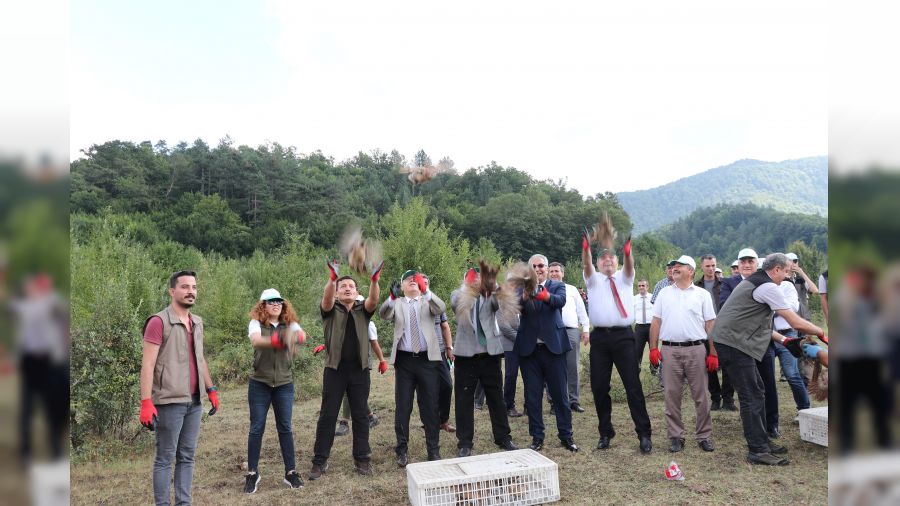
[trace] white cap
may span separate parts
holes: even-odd
[[[696,269],[696,265],[695,260],[690,256],[686,255],[682,255],[677,259],[676,258],[675,263],[685,265],[689,265],[692,269]]]
[[[765,257],[761,259],[759,259],[758,264],[758,270],[764,270],[765,261]]]
[[[722,273],[723,272],[722,269],[717,267],[714,272],[718,273]]]
[[[794,261],[798,260],[799,258],[797,254],[790,252],[792,253],[787,253],[786,256],[789,260]]]
[[[261,295],[260,298],[261,301],[266,301],[275,299],[279,299],[283,300],[283,298],[278,291],[273,288],[269,288],[264,290]]]
[[[751,256],[754,260],[759,258],[757,254],[753,249],[749,248],[745,248],[741,250],[740,251],[738,255],[738,259],[746,258]]]
[[[731,265],[732,268],[737,268],[739,265],[739,260],[735,260]]]

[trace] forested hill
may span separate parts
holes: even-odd
[[[685,253],[697,257],[709,253],[716,255],[720,265],[730,265],[740,249],[747,247],[754,248],[760,256],[768,253],[793,251],[792,245],[793,241],[800,241],[820,252],[827,251],[827,219],[817,215],[781,212],[770,208],[748,204],[732,205],[720,204],[710,208],[698,209],[689,215],[661,228],[656,234],[665,240],[683,249]]]
[[[827,157],[821,156],[775,162],[753,160],[742,160],[651,189],[617,194],[619,201],[633,221],[635,234],[651,231],[688,215],[696,209],[722,203],[730,204],[749,203],[772,208],[781,211],[827,216],[828,198],[828,168]]]
[[[170,147],[163,143],[112,141],[85,149],[85,157],[72,163],[71,211],[78,216],[109,212],[131,216],[133,235],[168,239],[232,257],[247,256],[255,250],[270,251],[284,244],[292,233],[306,234],[313,245],[332,249],[348,221],[360,220],[368,236],[387,236],[381,221],[395,203],[404,206],[415,196],[424,198],[432,218],[446,225],[451,237],[466,238],[475,247],[486,239],[506,258],[522,259],[537,251],[557,260],[578,259],[582,225],[594,223],[604,210],[609,211],[622,241],[631,231],[631,222],[611,193],[587,198],[561,184],[536,180],[522,171],[493,164],[459,173],[452,170],[416,187],[398,170],[401,166],[433,163],[422,150],[410,161],[395,151],[363,153],[340,163],[320,152],[302,154],[276,143],[257,147],[235,146],[227,138],[212,148],[201,140]]]

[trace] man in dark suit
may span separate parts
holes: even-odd
[[[536,254],[529,259],[529,263],[536,273],[539,284],[534,294],[523,291],[521,299],[521,316],[513,351],[519,356],[525,391],[525,405],[529,421],[529,432],[533,439],[530,448],[538,452],[543,447],[544,437],[544,426],[542,412],[542,396],[545,382],[552,399],[568,399],[566,354],[571,348],[559,310],[566,304],[565,284],[548,279],[548,260],[544,255]],[[566,403],[557,403],[555,413],[559,438],[563,447],[577,453],[578,448],[573,439],[571,407]]]
[[[737,411],[734,401],[734,391],[729,378],[723,371],[721,385],[719,380],[718,372],[708,372],[708,389],[711,399],[711,410],[716,411],[723,409],[730,411]],[[719,297],[723,282],[717,275],[717,258],[711,254],[707,254],[700,258],[703,276],[694,283],[696,286],[706,289],[712,297],[715,313],[719,313],[722,304]]]

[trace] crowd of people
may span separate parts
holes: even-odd
[[[749,464],[788,465],[787,448],[781,445],[775,359],[779,361],[798,411],[810,407],[805,381],[798,370],[795,349],[827,364],[827,349],[806,340],[798,347],[794,341],[810,335],[828,343],[823,330],[809,321],[809,295],[820,294],[827,309],[827,272],[817,286],[802,269],[796,254],[773,253],[761,260],[751,247],[740,250],[729,277],[724,277],[713,255],[702,256],[699,277],[695,260],[687,254],[666,263],[667,275],[649,291],[649,280],[636,278],[634,253],[630,239],[622,246],[622,263],[614,249],[599,248],[595,262],[588,237],[582,242],[583,291],[564,282],[565,266],[536,253],[526,263],[535,287],[500,283],[483,267],[471,267],[448,300],[455,316],[455,336],[450,327],[445,300],[431,290],[427,275],[412,268],[393,281],[383,301],[379,285],[383,263],[371,270],[367,295],[362,297],[356,278],[340,275],[338,262],[330,261],[319,307],[325,342],[312,350],[323,359],[321,404],[308,480],[317,480],[327,473],[334,437],[352,432],[352,456],[357,474],[372,475],[369,430],[379,422],[368,403],[373,354],[380,374],[394,368],[396,463],[401,469],[409,463],[410,420],[415,399],[424,432],[427,460],[441,460],[440,432],[455,433],[459,458],[475,454],[474,413],[488,405],[493,443],[501,450],[518,450],[508,420],[527,415],[531,450],[542,451],[546,437],[542,403],[546,392],[561,448],[578,453],[572,421],[573,413],[582,413],[579,364],[582,346],[589,346],[589,381],[598,423],[597,450],[610,449],[615,436],[610,393],[613,367],[621,378],[640,453],[653,452],[652,431],[640,375],[645,349],[649,347],[649,367],[663,388],[668,452],[683,452],[686,436],[682,418],[682,388],[686,384],[696,411],[695,439],[701,451],[714,452],[712,410],[740,411]],[[213,415],[219,408],[218,395],[203,353],[203,320],[190,311],[197,298],[196,273],[179,270],[168,279],[171,305],[146,320],[141,373],[141,423],[156,433],[153,485],[156,504],[168,504],[173,465],[176,503],[189,503],[203,392],[207,393]],[[307,338],[290,303],[274,288],[267,288],[251,308],[248,337],[255,352],[248,384],[249,425],[244,493],[255,493],[260,483],[259,457],[267,413],[273,409],[284,466],[284,484],[294,489],[304,486],[296,467],[291,419],[294,390],[291,359]],[[393,326],[392,350],[384,356],[372,319],[376,315]],[[520,372],[524,389],[524,414],[516,407],[516,386]],[[455,426],[449,420],[454,397]]]

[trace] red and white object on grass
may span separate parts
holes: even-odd
[[[683,481],[685,478],[683,472],[675,461],[671,461],[665,472],[666,479],[672,481]]]

